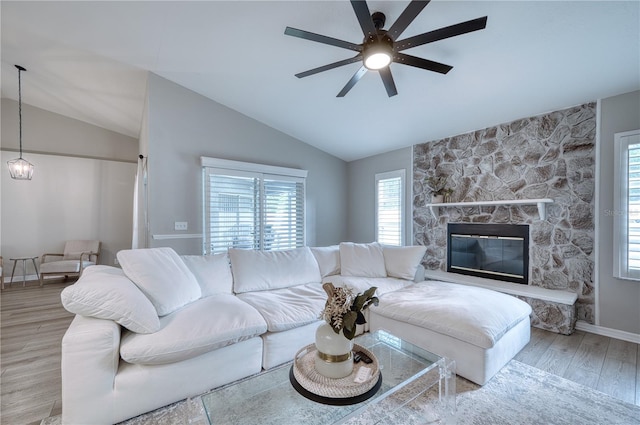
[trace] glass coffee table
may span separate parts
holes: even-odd
[[[291,362],[214,390],[201,397],[210,425],[287,425],[368,424],[451,424],[455,419],[455,364],[409,343],[385,331],[377,331],[357,337],[354,342],[372,352],[377,358],[383,383],[373,396],[356,404],[344,405],[330,405],[317,402],[304,397],[293,387],[290,380]]]

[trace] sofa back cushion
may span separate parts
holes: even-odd
[[[107,266],[91,266],[85,270],[80,279],[74,284],[65,288],[61,294],[62,304],[69,312],[83,316],[114,321],[131,331],[137,333],[146,334],[156,332],[161,328],[158,316],[154,307],[147,297],[128,279],[120,269]]]
[[[202,292],[202,297],[221,294],[231,294],[233,290],[233,279],[230,268],[229,257],[227,253],[207,255],[182,255],[181,258],[189,269],[194,274]]]
[[[196,278],[174,250],[167,247],[146,249],[124,250],[117,253],[117,258],[121,265],[124,272],[149,299],[156,309],[158,316],[164,316],[201,297],[201,290]]]
[[[383,251],[385,268],[388,276],[402,279],[413,280],[420,265],[422,259],[426,252],[426,246],[383,246]]]
[[[379,243],[375,242],[366,244],[360,244],[348,242],[342,242],[339,247],[340,253],[341,275],[346,276],[371,277],[387,277],[387,275],[382,247]]]
[[[339,245],[331,245],[333,246],[321,247],[312,247],[310,248],[318,264],[322,278],[333,275],[339,275],[341,270],[340,263],[340,254]]]
[[[318,264],[308,247],[279,251],[263,251],[239,249],[229,249],[233,278],[234,293],[240,293],[285,288],[302,284],[315,283],[320,284],[321,278]]]

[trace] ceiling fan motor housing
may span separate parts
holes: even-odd
[[[379,37],[373,37],[366,39],[363,43],[363,54],[365,65],[367,62],[367,58],[373,55],[378,54],[384,54],[388,56],[390,61],[392,61],[393,55],[393,40],[387,35],[387,31],[379,29],[377,32]]]

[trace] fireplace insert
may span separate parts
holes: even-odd
[[[447,250],[447,271],[462,274],[517,283],[528,284],[529,225],[448,223]]]

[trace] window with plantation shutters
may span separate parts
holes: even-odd
[[[376,211],[375,215],[376,239],[380,244],[402,246],[404,241],[404,184],[405,174],[404,170],[398,170],[396,171],[376,174],[375,179],[375,205]]]
[[[616,209],[608,212],[614,216],[614,277],[625,279],[640,280],[640,130],[621,133],[617,133],[614,140],[615,146],[614,204]]]
[[[229,248],[240,248],[262,250],[280,250],[297,248],[305,245],[305,180],[307,171],[301,170],[209,158],[202,158],[204,185],[204,254],[224,252]]]

